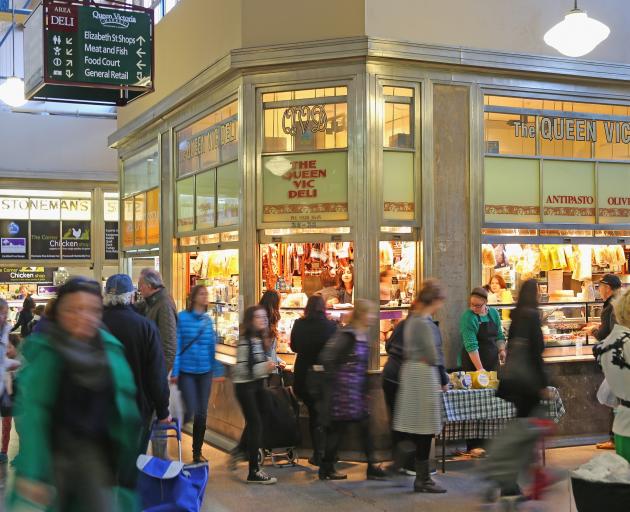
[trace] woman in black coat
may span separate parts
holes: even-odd
[[[27,337],[30,333],[30,329],[29,324],[33,320],[34,316],[33,311],[35,308],[35,302],[31,296],[27,296],[24,300],[22,308],[18,316],[17,321],[11,331],[12,333],[20,328],[20,333],[23,338]]]
[[[511,322],[508,338],[506,363],[502,370],[497,396],[513,403],[516,409],[518,418],[511,422],[494,442],[494,448],[485,463],[485,476],[492,486],[485,493],[485,500],[496,500],[496,490],[506,499],[519,498],[522,493],[518,483],[519,475],[529,467],[535,459],[535,446],[543,433],[532,419],[541,400],[546,395],[547,379],[542,356],[544,349],[544,342],[538,305],[538,286],[536,280],[528,280],[521,288],[516,308],[511,313]]]
[[[336,323],[326,318],[325,303],[321,295],[314,295],[309,298],[304,311],[304,317],[296,321],[292,329],[290,346],[293,352],[297,353],[294,369],[294,390],[296,394],[305,404],[309,413],[309,424],[313,448],[313,455],[308,461],[315,466],[320,464],[323,449],[322,442],[323,430],[319,422],[317,405],[318,399],[318,392],[312,379],[307,380],[308,371],[313,372],[313,365],[317,365],[318,356],[326,343],[335,332],[337,327]]]
[[[514,403],[517,410],[517,416],[523,418],[528,417],[539,403],[543,393],[548,384],[542,355],[545,347],[541,324],[540,313],[538,309],[538,286],[536,281],[532,279],[525,282],[521,288],[516,307],[511,313],[511,322],[508,335],[506,374],[510,372],[510,366],[527,371],[527,385],[522,385],[519,379],[513,379],[511,375],[507,374],[500,380],[497,396]]]

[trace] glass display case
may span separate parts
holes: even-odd
[[[597,339],[584,331],[587,326],[599,323],[603,302],[555,302],[539,304],[543,335],[545,343],[545,357],[574,355],[578,356],[592,354],[592,345],[597,344]],[[507,338],[510,325],[510,311],[515,308],[515,304],[505,304],[503,305],[490,305],[500,312],[503,330]]]
[[[192,256],[190,261],[191,277],[191,286],[197,284],[206,286],[209,294],[209,304],[208,311],[214,322],[217,335],[217,343],[235,347],[238,343],[239,333],[239,290],[238,251],[231,249],[205,252],[201,252]]]
[[[233,275],[223,277],[215,276],[208,285],[209,296],[210,298],[209,310],[214,321],[217,334],[217,342],[231,346],[237,346],[239,335],[239,312],[238,308],[239,294],[239,275]]]
[[[291,331],[296,320],[302,317],[303,313],[303,308],[294,308],[284,307],[280,309],[281,317],[278,327],[278,354],[292,354],[290,347],[290,339]],[[385,332],[381,331],[380,349],[381,355],[385,355],[385,341],[390,335],[397,323],[406,318],[409,308],[404,306],[400,307],[387,307],[381,306],[380,311],[380,322],[381,330],[385,324],[388,330]],[[349,320],[352,312],[352,308],[329,308],[326,316],[344,326]]]

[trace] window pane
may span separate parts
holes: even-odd
[[[625,160],[630,160],[630,123],[624,122],[602,121],[597,121],[597,140],[595,144],[595,157],[602,159]]]
[[[414,195],[414,154],[409,152],[394,152],[388,151],[383,153],[383,184],[384,218],[390,220],[413,220],[415,208]]]
[[[123,248],[132,247],[134,244],[134,225],[133,221],[134,209],[134,202],[133,198],[128,198],[123,201]]]
[[[534,155],[536,150],[536,117],[532,115],[485,113],[485,131],[486,153],[493,154]]]
[[[540,222],[540,161],[536,159],[522,159],[491,157],[486,157],[484,168],[484,198],[485,222]]]
[[[598,167],[598,190],[599,222],[604,224],[608,223],[612,224],[627,223],[630,216],[630,205],[628,199],[630,188],[630,164],[602,163]]]
[[[215,217],[215,198],[216,194],[215,175],[216,171],[214,170],[197,175],[196,180],[196,229],[201,229],[214,228],[216,224]]]
[[[178,162],[178,176],[183,176],[191,173],[208,169],[237,158],[238,154],[238,102],[235,101],[199,120],[177,132]]]
[[[386,96],[414,97],[414,90],[411,88],[396,87],[388,86],[383,86],[383,94]]]
[[[52,220],[59,220],[61,212],[61,200],[57,199],[41,198],[31,198],[30,217],[31,219]]]
[[[238,223],[239,219],[240,182],[238,162],[234,162],[223,166],[217,169],[217,182],[218,196],[217,201],[218,205],[217,226],[233,225]]]
[[[342,148],[347,147],[347,103],[337,103],[335,104],[298,106],[286,108],[266,109],[264,113],[264,152],[307,151]]]
[[[91,220],[91,209],[92,203],[90,199],[61,199],[61,220]]]
[[[153,146],[128,159],[123,162],[123,194],[126,196],[147,190],[154,187],[159,186],[159,160],[157,147]]]
[[[146,221],[146,193],[135,195],[134,200],[134,210],[135,246],[146,245],[147,241],[146,236],[147,235],[146,230],[147,226]]]
[[[178,181],[176,186],[177,190],[177,228],[178,232],[192,231],[194,227],[194,176],[186,179]]]
[[[591,224],[595,222],[595,165],[590,162],[577,162],[545,160],[543,168],[543,192],[544,222],[553,223],[565,222]]]
[[[346,96],[347,94],[347,87],[343,86],[339,87],[331,87],[290,91],[264,93],[262,96],[263,103],[301,99],[305,99],[325,97]]]
[[[159,187],[146,193],[146,199],[147,203],[146,207],[147,215],[146,213],[147,223],[147,244],[159,244],[160,240],[160,219],[159,196]]]
[[[588,128],[592,123],[585,120],[557,117],[559,118],[539,117],[539,130],[541,134],[541,155],[546,156],[572,158],[592,158],[592,142],[589,140],[580,141],[571,139],[588,137]]]
[[[383,142],[384,147],[388,147],[409,148],[413,147],[412,132],[412,106],[409,104],[389,103],[385,103],[385,116]]]
[[[106,221],[119,222],[119,203],[118,194],[114,194],[111,196],[107,196],[107,192],[104,201],[104,220]]]

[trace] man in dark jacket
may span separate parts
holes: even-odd
[[[103,322],[112,334],[124,345],[126,357],[133,373],[137,391],[137,404],[142,418],[144,430],[140,448],[141,452],[146,452],[152,419],[155,414],[159,422],[169,422],[169,390],[166,369],[158,331],[154,323],[138,314],[132,307],[134,291],[130,277],[124,274],[116,274],[107,280],[105,292]]]
[[[177,313],[175,303],[165,287],[160,274],[154,269],[147,268],[142,270],[140,276],[138,284],[138,290],[144,299],[144,306],[141,310],[142,314],[155,323],[159,330],[163,351],[165,361],[168,373],[172,370],[176,353],[177,341]]]
[[[619,277],[613,274],[607,274],[599,281],[599,293],[601,298],[605,301],[600,316],[602,322],[598,325],[586,327],[587,332],[593,336],[600,342],[608,337],[616,323],[614,309],[612,304],[617,294],[621,288],[621,281]],[[615,450],[615,447],[613,434],[611,429],[609,440],[595,445],[599,449]],[[611,423],[614,419],[614,414],[611,421]]]

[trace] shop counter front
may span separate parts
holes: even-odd
[[[217,346],[217,358],[226,368],[226,377],[224,382],[214,383],[208,410],[207,426],[210,431],[219,435],[214,437],[219,447],[228,450],[235,446],[240,438],[244,425],[244,419],[234,391],[234,386],[231,378],[232,370],[236,362],[236,347]],[[381,460],[391,460],[391,448],[389,426],[389,422],[382,389],[381,372],[377,370],[368,373],[369,400],[370,405],[372,434],[377,458]],[[365,457],[361,446],[359,433],[350,429],[343,442],[340,450],[342,459],[364,461]],[[299,457],[309,457],[312,453],[308,423],[308,413],[305,407],[300,403],[300,426],[302,443],[299,447]],[[283,378],[288,385],[293,381],[292,364],[288,364]]]

